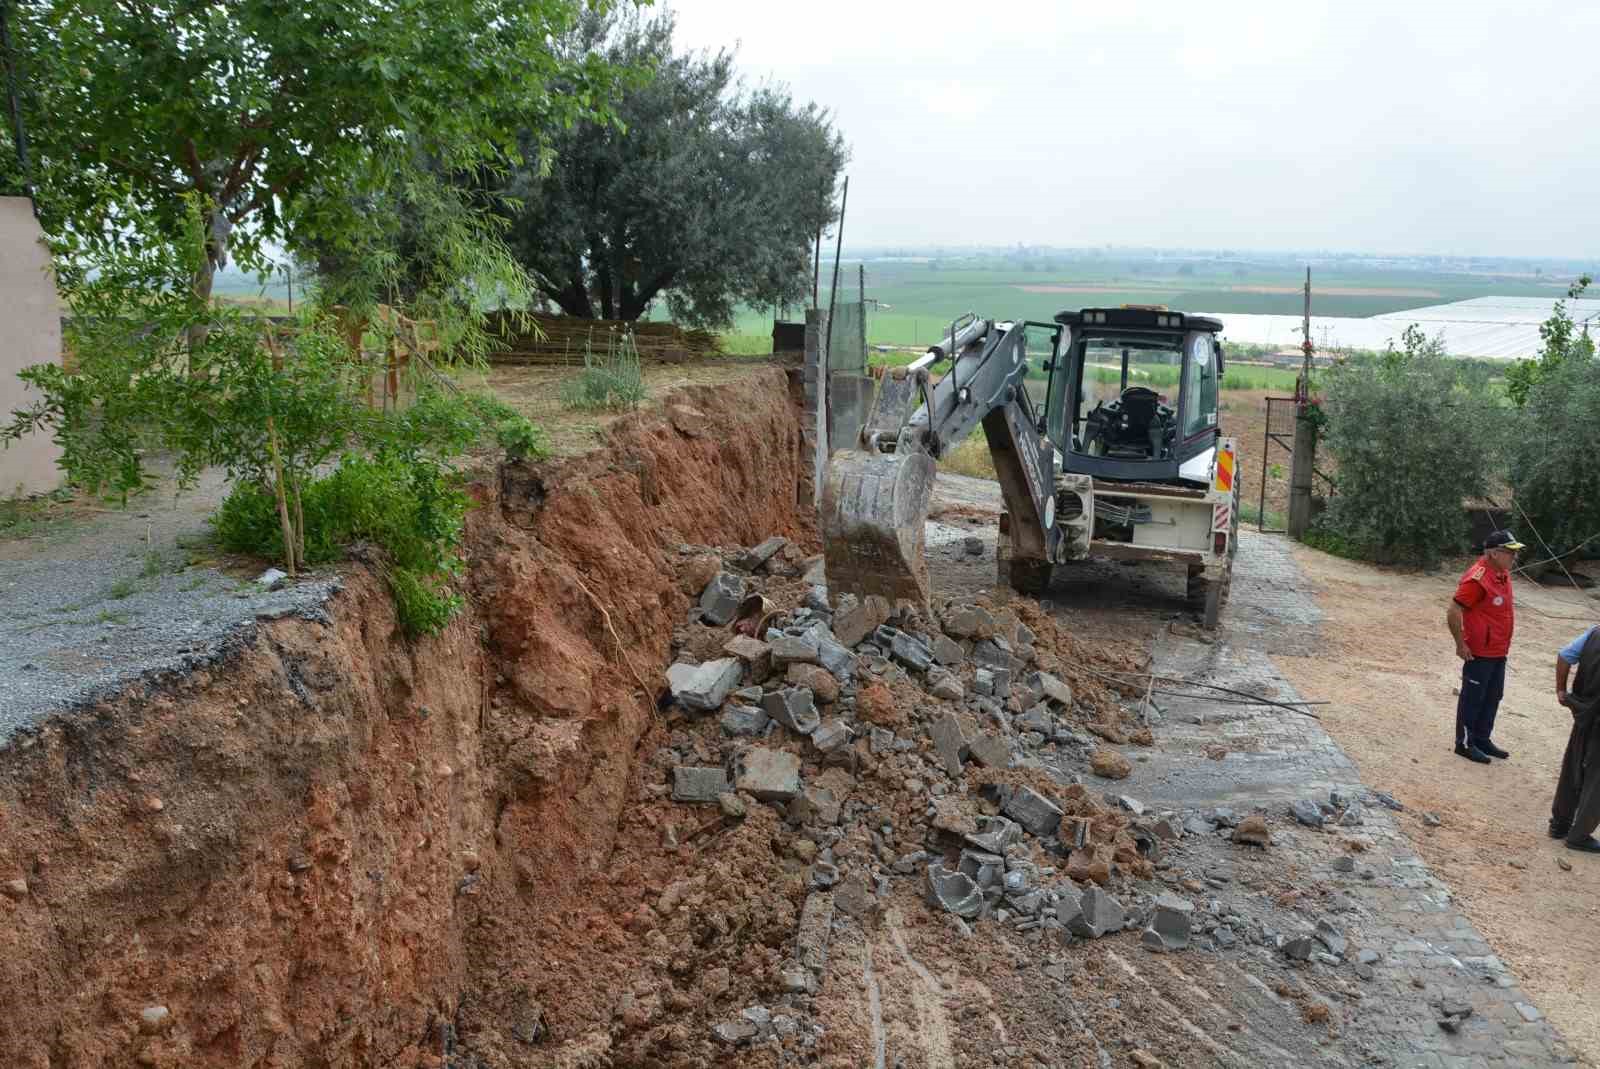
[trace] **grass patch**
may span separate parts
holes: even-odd
[[[114,582],[107,588],[105,596],[114,600],[122,600],[138,592],[141,588],[141,583],[137,577],[125,577]]]
[[[59,507],[73,501],[71,489],[63,489],[49,494],[27,498],[17,497],[0,499],[0,540],[25,539],[59,533],[73,522],[74,517]]]
[[[624,334],[619,340],[614,334],[608,337],[606,351],[598,354],[586,341],[584,368],[561,385],[559,395],[562,407],[569,410],[590,411],[622,411],[636,409],[646,396],[639,355],[631,334]]]
[[[939,469],[950,473],[978,478],[997,479],[997,474],[985,435],[981,430],[976,430],[957,446],[945,454],[938,462]]]

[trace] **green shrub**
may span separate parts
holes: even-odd
[[[1444,355],[1442,339],[1428,339],[1415,326],[1406,329],[1401,349],[1392,348],[1375,359],[1358,359],[1336,365],[1324,377],[1325,440],[1339,471],[1338,491],[1321,524],[1355,555],[1374,560],[1432,566],[1444,555],[1464,549],[1469,534],[1463,499],[1485,495],[1506,424],[1507,410],[1497,404],[1486,378],[1466,370]]]
[[[1510,484],[1515,502],[1526,515],[1515,518],[1512,528],[1544,556],[1541,538],[1553,553],[1564,553],[1600,532],[1600,439],[1600,362],[1591,357],[1574,358],[1548,365],[1529,386],[1508,447]]]
[[[585,344],[585,364],[583,370],[562,384],[559,399],[565,409],[590,411],[635,409],[646,395],[638,352],[630,332],[619,337],[609,333],[605,353],[596,353],[590,343]]]

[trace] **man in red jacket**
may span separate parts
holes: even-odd
[[[1486,765],[1494,758],[1506,759],[1511,755],[1493,743],[1492,732],[1504,685],[1506,661],[1514,627],[1513,599],[1510,572],[1519,550],[1525,547],[1508,531],[1493,531],[1484,543],[1484,554],[1462,576],[1447,613],[1447,623],[1463,665],[1456,721],[1455,754]]]

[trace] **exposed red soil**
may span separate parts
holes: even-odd
[[[588,967],[624,941],[636,953],[667,956],[672,949],[622,925],[632,905],[664,892],[645,874],[610,868],[625,800],[637,787],[639,740],[655,725],[654,690],[690,601],[677,582],[678,543],[750,544],[777,532],[811,545],[813,535],[795,500],[802,448],[789,382],[775,369],[726,387],[683,389],[662,409],[612,425],[604,450],[574,460],[503,472],[469,517],[469,607],[441,636],[410,643],[400,635],[383,585],[358,562],[321,620],[264,621],[207,671],[164,682],[56,720],[0,752],[0,992],[8,992],[0,1064],[41,1069],[130,1064],[161,1066],[441,1066],[469,1041],[475,1065],[580,1064],[603,1057],[610,1035],[591,1029],[617,1006],[617,970]],[[794,930],[784,913],[722,918],[756,937],[743,968],[760,968],[773,932]],[[787,881],[755,851],[746,864],[713,866],[707,881]],[[671,997],[640,991],[626,1013],[672,1012]],[[755,816],[737,834],[759,839],[766,816]]]

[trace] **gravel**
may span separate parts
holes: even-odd
[[[341,583],[331,567],[268,593],[253,582],[266,565],[233,576],[209,565],[188,565],[188,550],[206,534],[204,519],[220,496],[214,483],[183,499],[142,502],[142,510],[97,514],[53,535],[0,543],[0,746],[51,716],[108,698],[133,683],[172,671],[190,671],[215,661],[252,639],[257,621],[295,615],[324,620],[323,606]]]

